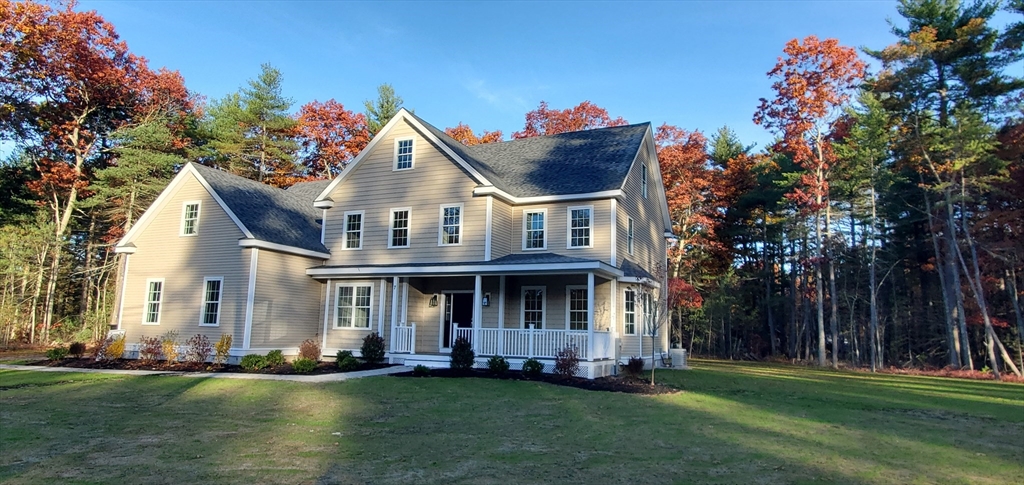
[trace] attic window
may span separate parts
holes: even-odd
[[[398,139],[395,143],[395,149],[394,170],[405,170],[413,168],[413,157],[414,139],[409,138],[407,139]]]
[[[641,180],[642,194],[645,199],[648,198],[648,173],[647,164],[642,164]]]
[[[200,214],[200,208],[201,204],[199,201],[187,202],[183,203],[180,236],[194,236],[198,234],[198,226]]]

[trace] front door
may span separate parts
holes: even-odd
[[[454,329],[460,328],[463,329],[471,329],[473,325],[472,319],[473,309],[473,293],[444,293],[445,306],[443,324],[443,349],[450,349],[455,340],[460,334],[469,337],[469,332],[465,330],[461,332]]]

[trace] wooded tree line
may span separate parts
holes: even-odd
[[[1012,370],[1021,356],[1024,210],[1024,80],[1009,73],[1022,61],[1024,3],[917,1],[901,1],[892,45],[858,52],[832,39],[793,39],[767,78],[775,97],[750,103],[754,119],[777,136],[775,144],[761,148],[745,144],[726,126],[709,135],[664,124],[654,131],[677,242],[668,260],[672,340],[696,353],[734,358],[778,357],[868,366],[923,365]],[[116,303],[120,263],[111,249],[185,162],[194,161],[277,186],[337,176],[404,103],[387,83],[357,112],[332,99],[298,106],[282,94],[283,74],[268,64],[234,93],[212,102],[189,90],[178,72],[152,68],[118,39],[115,28],[95,13],[29,2],[0,1],[0,140],[14,148],[2,165],[0,322],[4,341],[42,342],[95,339],[108,329]],[[627,124],[586,100],[565,110],[541,102],[512,139]],[[466,145],[503,141],[502,131],[477,132],[461,122],[445,132]],[[1016,19],[1008,26],[991,25],[998,8],[1005,8]]]

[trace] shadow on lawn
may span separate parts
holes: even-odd
[[[1006,452],[980,457],[968,452],[969,464],[956,463],[961,445],[936,433],[900,439],[899,434],[911,426],[933,424],[914,415],[898,417],[894,422],[871,423],[857,402],[840,407],[838,416],[828,415],[826,404],[848,399],[827,389],[787,407],[788,392],[762,393],[760,387],[787,386],[759,376],[740,379],[725,370],[662,373],[664,380],[675,379],[693,392],[654,397],[577,390],[538,383],[472,379],[404,379],[381,377],[325,385],[171,377],[98,379],[0,392],[1,448],[12,451],[0,457],[0,482],[93,481],[304,483],[582,483],[691,482],[714,483],[790,483],[825,478],[848,483],[892,483],[922,479],[926,481],[986,481],[981,469],[1005,470]],[[47,375],[34,380],[68,380],[67,376]],[[905,450],[898,456],[883,456],[889,448]],[[948,471],[963,464],[964,472]]]

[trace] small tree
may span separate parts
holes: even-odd
[[[458,337],[453,344],[450,359],[450,365],[451,369],[462,372],[469,371],[473,366],[475,362],[475,353],[469,340],[463,337]]]
[[[361,349],[362,358],[369,364],[374,365],[383,362],[385,357],[385,343],[383,338],[378,333],[374,332],[365,337],[362,344]]]
[[[641,321],[644,335],[650,336],[652,341],[652,356],[651,385],[655,384],[655,375],[656,359],[658,348],[658,337],[661,330],[667,324],[667,312],[662,311],[663,302],[658,288],[654,286],[658,281],[664,284],[665,279],[657,276],[657,281],[645,277],[638,287],[634,289],[640,297],[642,312]],[[654,272],[659,275],[664,274],[664,270],[660,267]]]

